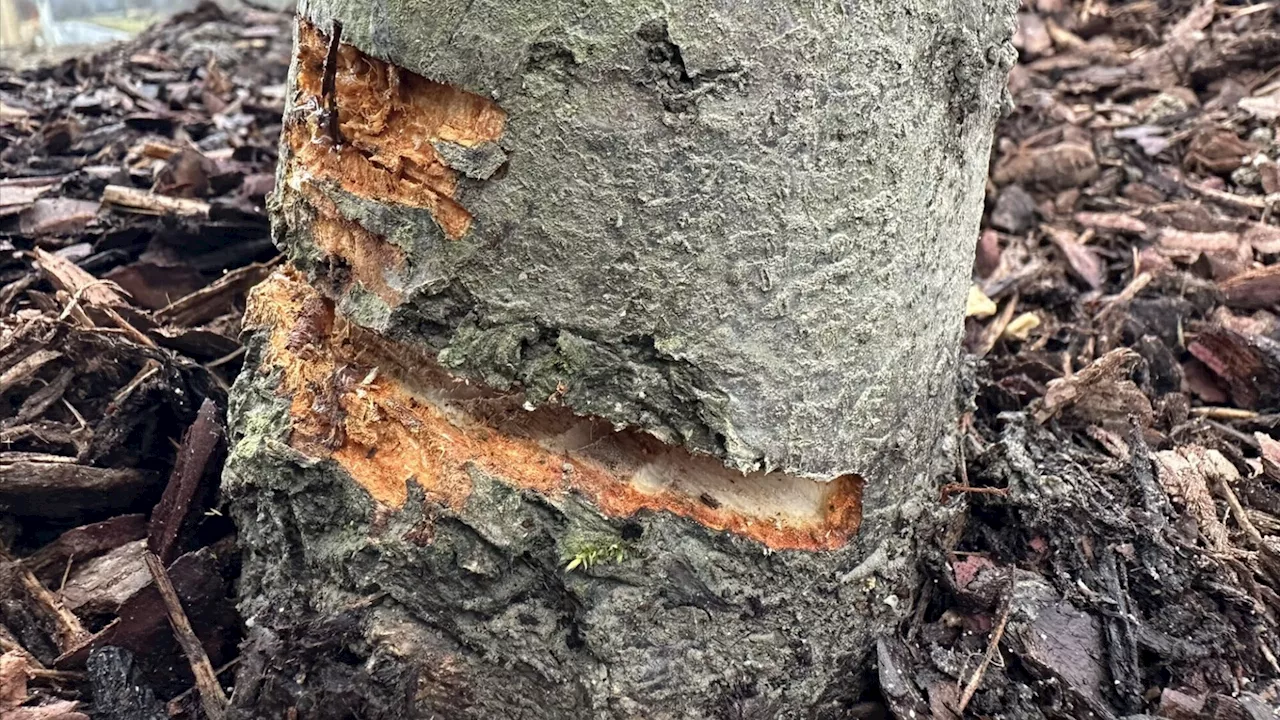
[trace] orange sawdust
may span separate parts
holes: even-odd
[[[813,518],[781,518],[748,515],[667,489],[644,491],[605,463],[579,453],[548,449],[520,429],[534,425],[555,428],[573,422],[561,409],[520,410],[522,396],[488,393],[473,403],[483,411],[467,413],[435,403],[423,385],[446,389],[453,380],[419,351],[384,340],[335,316],[331,305],[293,271],[279,271],[252,292],[244,326],[268,333],[264,367],[281,371],[281,394],[291,399],[291,446],[316,458],[332,458],[379,503],[398,508],[407,501],[409,481],[417,482],[431,502],[456,510],[462,508],[472,490],[469,469],[476,468],[507,483],[554,497],[577,491],[608,516],[627,517],[644,510],[671,512],[711,528],[751,537],[774,549],[832,549],[844,545],[856,533],[861,517],[862,480],[853,474],[832,481],[823,511]],[[644,448],[652,441],[637,438],[635,447]]]
[[[299,19],[295,108],[302,113],[287,124],[284,133],[292,153],[291,162],[314,177],[335,181],[347,192],[381,202],[390,202],[428,209],[449,239],[465,236],[473,216],[455,200],[459,173],[444,162],[432,143],[445,141],[469,147],[501,138],[507,115],[489,99],[423,77],[366,55],[350,45],[340,44],[336,63],[335,94],[342,145],[335,146],[317,117],[326,104],[322,90],[328,38],[308,22]]]

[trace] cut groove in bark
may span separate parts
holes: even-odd
[[[339,46],[334,84],[341,144],[336,148],[318,119],[327,99],[322,97],[328,38],[309,22],[299,21],[296,64],[296,92],[294,117],[286,129],[286,141],[293,153],[287,172],[294,183],[298,176],[336,181],[344,190],[361,197],[428,209],[448,238],[458,239],[467,233],[473,217],[455,198],[460,174],[487,178],[497,167],[478,158],[503,158],[495,143],[502,135],[507,115],[491,100],[428,79],[369,56],[344,43]]]
[[[773,549],[822,550],[843,546],[857,531],[861,514],[862,478],[850,474],[827,483],[777,472],[741,474],[713,459],[665,444],[642,432],[616,429],[600,419],[577,417],[566,409],[547,406],[525,411],[521,393],[499,393],[459,382],[421,351],[387,341],[334,315],[332,305],[297,276],[280,271],[254,291],[246,316],[246,327],[267,333],[265,367],[281,372],[281,392],[291,398],[292,446],[316,458],[332,458],[379,503],[398,508],[406,502],[410,480],[421,486],[428,499],[454,509],[461,508],[472,490],[468,467],[474,465],[517,486],[552,496],[572,491],[584,494],[607,516],[626,517],[643,510],[669,511],[715,530],[726,530],[754,539]]]
[[[402,250],[342,215],[334,203],[310,183],[303,183],[296,190],[306,199],[311,209],[310,229],[316,246],[331,257],[340,258],[351,270],[351,282],[358,282],[389,306],[394,307],[401,303],[402,295],[389,280],[405,267],[405,257]]]

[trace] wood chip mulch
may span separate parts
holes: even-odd
[[[1022,58],[1009,81],[1015,110],[999,126],[966,319],[964,401],[955,472],[939,484],[949,522],[925,551],[923,583],[909,624],[880,642],[864,699],[848,716],[951,719],[959,717],[1269,719],[1280,705],[1280,142],[1280,2],[1026,0],[1015,41]],[[239,319],[246,292],[277,263],[264,207],[272,185],[291,38],[288,17],[205,5],[90,59],[0,77],[0,509],[0,717],[28,720],[87,717],[216,717],[234,706],[238,648],[244,634],[232,597],[238,571],[234,529],[218,509],[227,389],[240,367]]]

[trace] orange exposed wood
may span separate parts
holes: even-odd
[[[469,147],[501,138],[507,115],[491,100],[423,77],[366,55],[348,44],[339,45],[334,90],[342,143],[336,146],[317,119],[326,102],[322,90],[328,38],[311,24],[299,19],[295,112],[284,132],[292,154],[290,173],[304,172],[311,177],[335,181],[347,192],[381,202],[390,202],[428,209],[449,239],[465,236],[473,216],[455,200],[459,174],[438,155],[433,143],[443,141]]]
[[[351,269],[352,279],[358,281],[390,306],[400,305],[403,294],[388,283],[387,274],[402,268],[405,263],[404,251],[342,215],[334,203],[309,183],[299,190],[314,212],[309,224],[312,242],[327,254],[342,258]]]
[[[729,473],[719,462],[666,446],[645,434],[599,426],[612,452],[607,458],[582,446],[579,451],[549,447],[548,439],[592,423],[557,407],[522,410],[523,396],[464,387],[417,350],[390,342],[346,323],[319,294],[294,273],[278,272],[253,291],[245,326],[268,333],[265,369],[279,369],[282,379],[281,394],[291,399],[292,446],[310,456],[334,459],[379,503],[398,508],[407,501],[409,481],[417,482],[430,501],[458,511],[471,493],[471,467],[509,483],[555,497],[574,491],[588,497],[606,516],[627,517],[644,510],[671,512],[711,528],[748,536],[774,548],[820,550],[842,546],[856,533],[861,517],[861,479],[853,475],[802,488],[823,498],[813,513],[800,516],[769,512],[767,508],[746,512],[734,489],[760,483],[769,488],[799,487],[814,480],[776,475],[764,479],[738,475],[719,486],[720,498],[685,494],[636,482],[637,470],[662,462],[677,465],[680,473]]]

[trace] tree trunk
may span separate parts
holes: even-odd
[[[586,718],[842,717],[863,691],[876,636],[891,629],[912,603],[917,547],[928,536],[945,438],[954,421],[955,362],[994,120],[1005,99],[1013,0],[731,3],[632,0],[481,3],[458,0],[311,0],[302,3],[274,207],[277,238],[292,264],[257,290],[246,318],[253,351],[233,394],[234,448],[225,479],[247,553],[242,598],[254,632],[234,699],[242,708],[298,707],[301,717]]]

